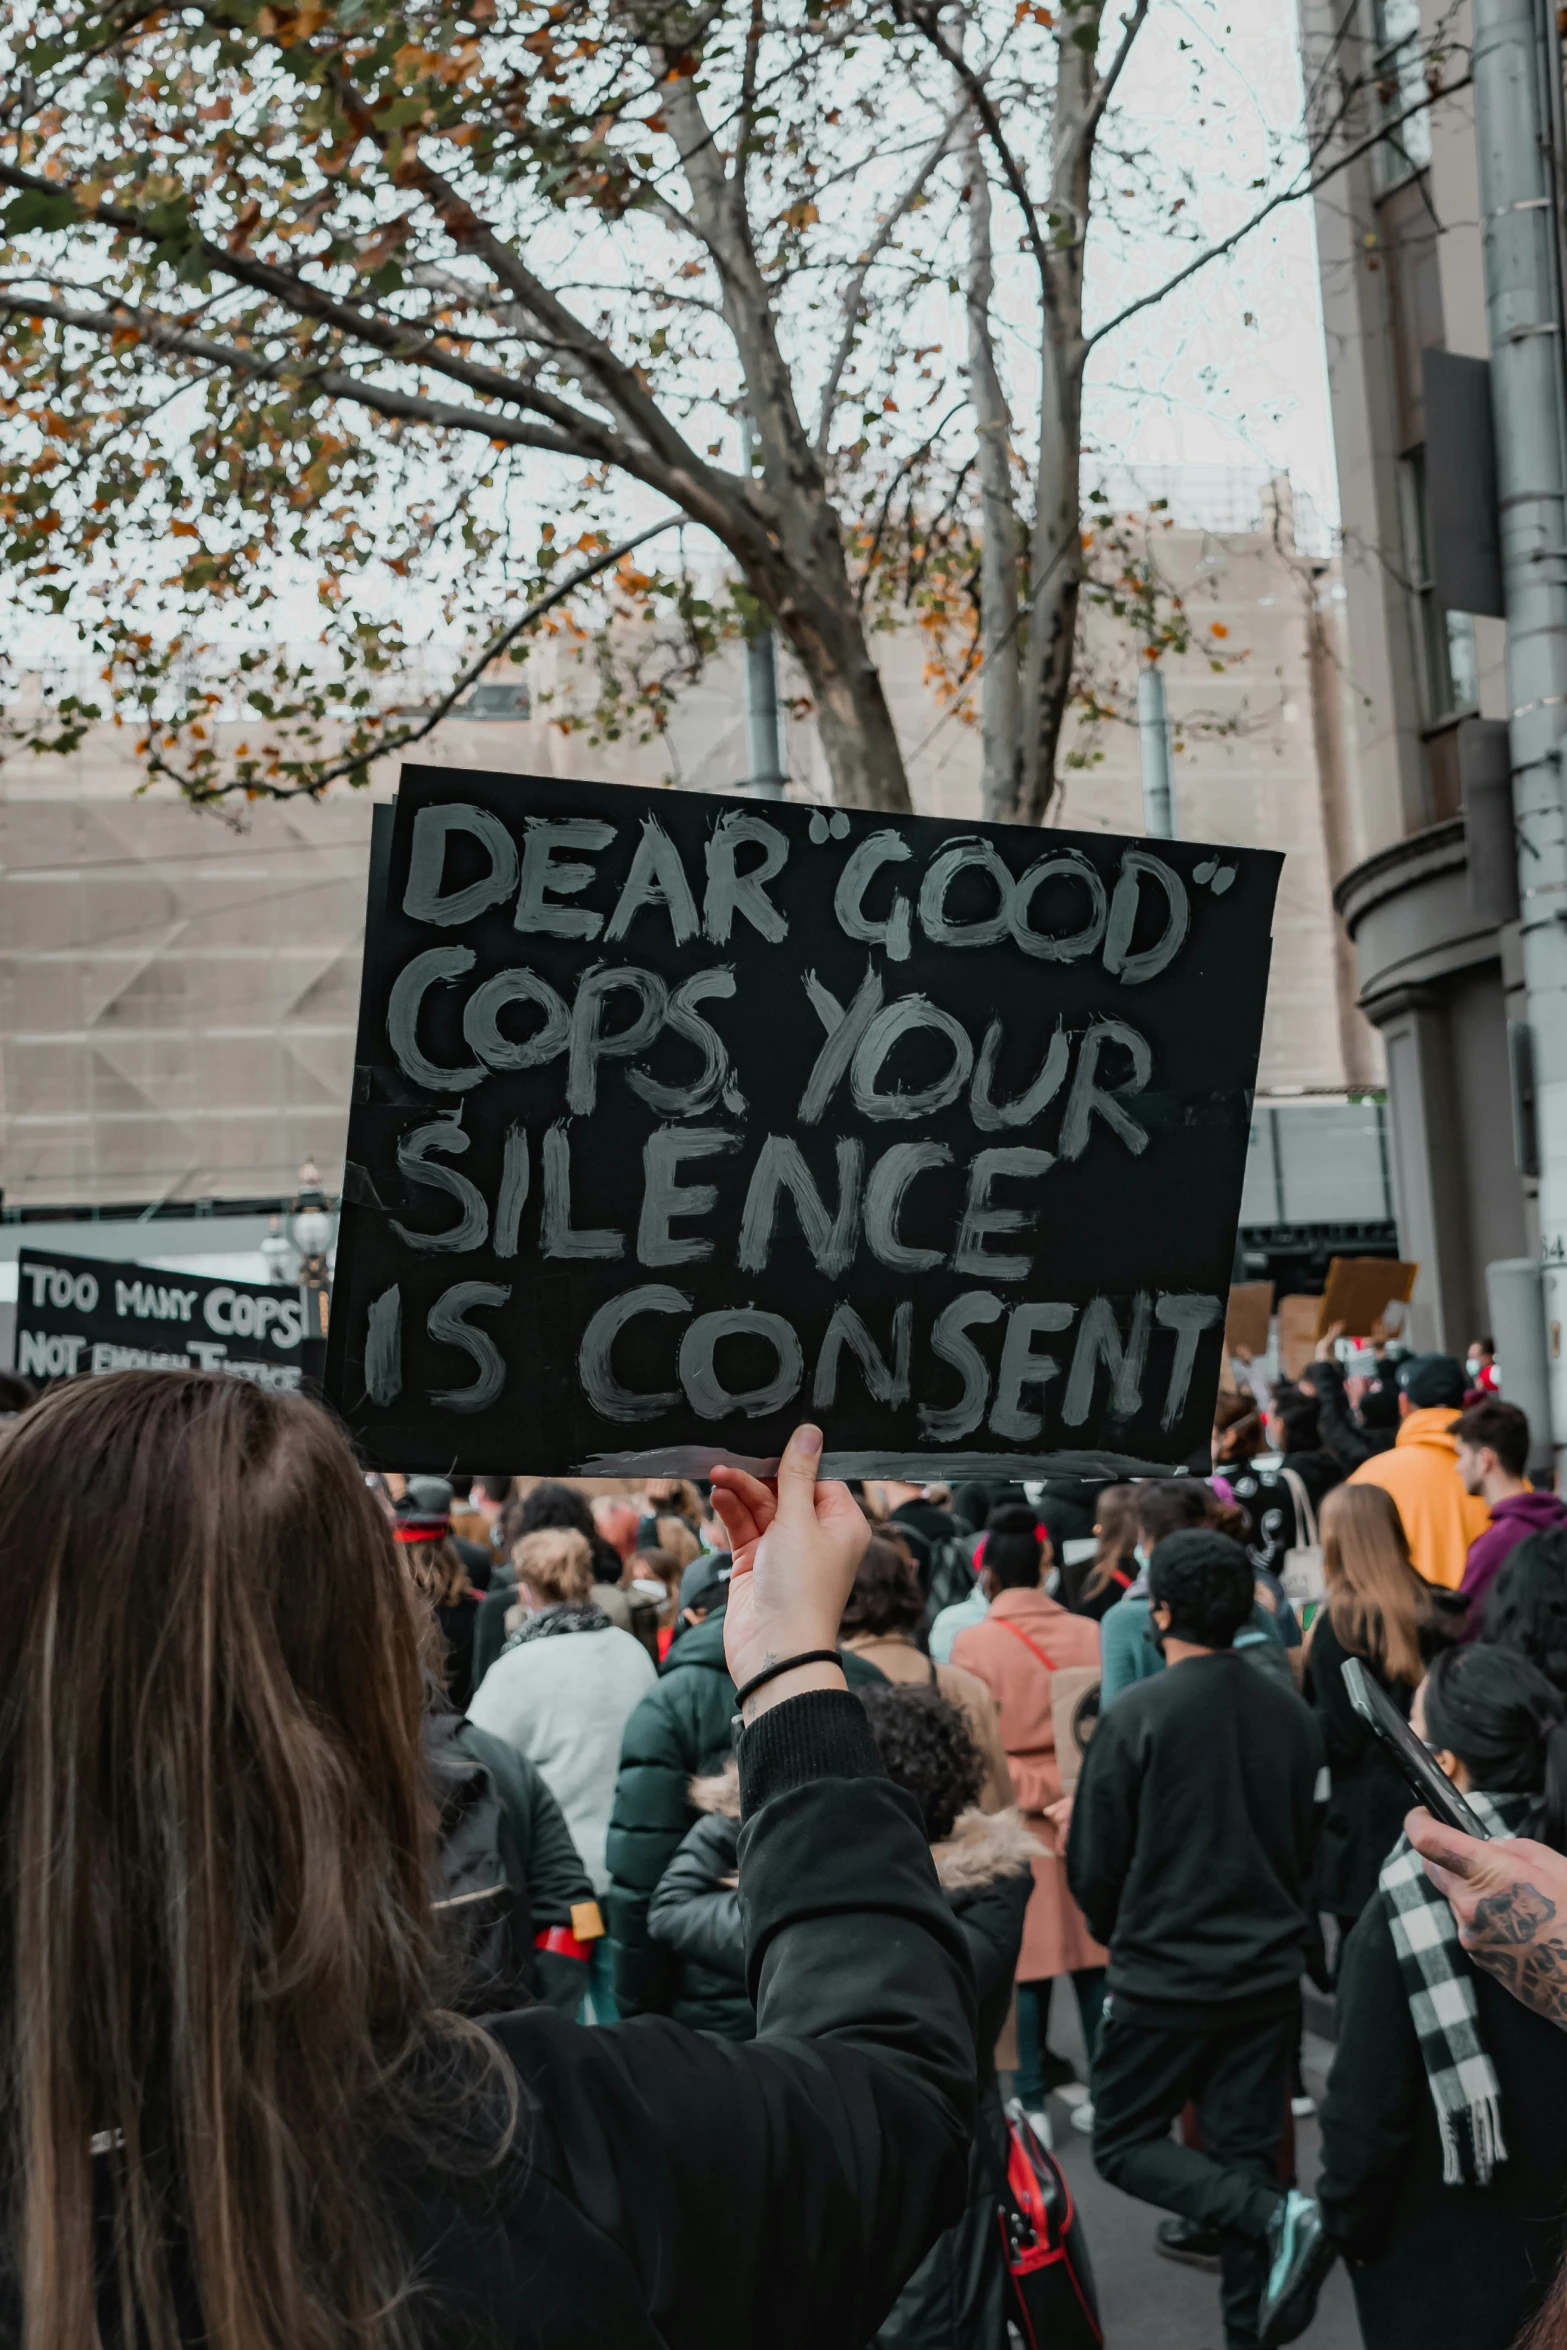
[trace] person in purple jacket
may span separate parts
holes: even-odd
[[[1459,1474],[1467,1493],[1483,1498],[1491,1508],[1491,1522],[1470,1546],[1460,1590],[1469,1607],[1463,1638],[1470,1642],[1481,1633],[1494,1578],[1515,1546],[1526,1536],[1567,1522],[1567,1507],[1552,1493],[1534,1490],[1523,1475],[1530,1448],[1530,1425],[1522,1409],[1497,1397],[1488,1397],[1468,1408],[1454,1424]]]

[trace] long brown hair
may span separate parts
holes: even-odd
[[[451,1606],[467,1596],[471,1589],[468,1572],[450,1534],[430,1541],[403,1541],[398,1545],[403,1554],[405,1568],[418,1592],[434,1605]]]
[[[1320,1516],[1329,1619],[1345,1651],[1376,1663],[1389,1678],[1414,1687],[1426,1669],[1421,1638],[1435,1620],[1436,1604],[1430,1587],[1412,1565],[1403,1526],[1391,1496],[1381,1486],[1348,1484],[1337,1487],[1323,1501]]]
[[[375,2163],[389,2139],[417,2139],[454,2093],[419,2085],[465,2073],[463,2028],[437,2009],[440,1965],[431,1916],[433,1808],[425,1791],[416,1609],[386,1522],[331,1422],[311,1403],[219,1375],[131,1371],[58,1389],[15,1425],[0,1446],[0,2051],[10,2215],[28,2350],[95,2342],[97,2284],[118,2297],[120,2338],[170,2350],[181,2340],[175,2259],[211,2350],[369,2350],[412,2340],[406,2262],[383,2208]],[[110,2225],[95,2230],[95,2173]]]
[[[1139,1530],[1135,1486],[1123,1482],[1101,1490],[1096,1505],[1097,1553],[1080,1595],[1083,1600],[1095,1599],[1107,1586],[1116,1570],[1127,1573],[1126,1562],[1133,1557]]]

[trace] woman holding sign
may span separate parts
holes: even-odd
[[[740,1709],[741,1848],[759,2039],[744,2049],[665,2025],[584,2030],[542,2006],[477,2027],[458,2021],[432,1913],[433,1810],[423,1772],[417,1611],[386,1523],[329,1419],[305,1401],[216,1375],[130,1372],[57,1390],[0,1447],[0,2038],[10,2203],[0,2274],[0,2339],[247,2350],[582,2350],[582,2346],[861,2350],[931,2241],[961,2208],[976,2070],[968,1963],[912,1804],[891,1786],[832,1649],[866,1525],[842,1486],[816,1486],[820,1434],[798,1431],[773,1490],[735,1471],[715,1479],[736,1556],[726,1635]]]

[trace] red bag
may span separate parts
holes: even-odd
[[[1069,2186],[1052,2153],[1041,2144],[1020,2101],[1007,2105],[1008,2155],[1005,2184],[998,2207],[998,2221],[1016,2321],[1027,2350],[1102,2350],[1104,2339],[1087,2249]]]

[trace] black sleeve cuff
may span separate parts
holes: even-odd
[[[763,1803],[794,1788],[824,1778],[854,1779],[886,1776],[860,1701],[850,1692],[818,1690],[786,1699],[763,1712],[737,1739],[742,1818],[749,1818]]]

